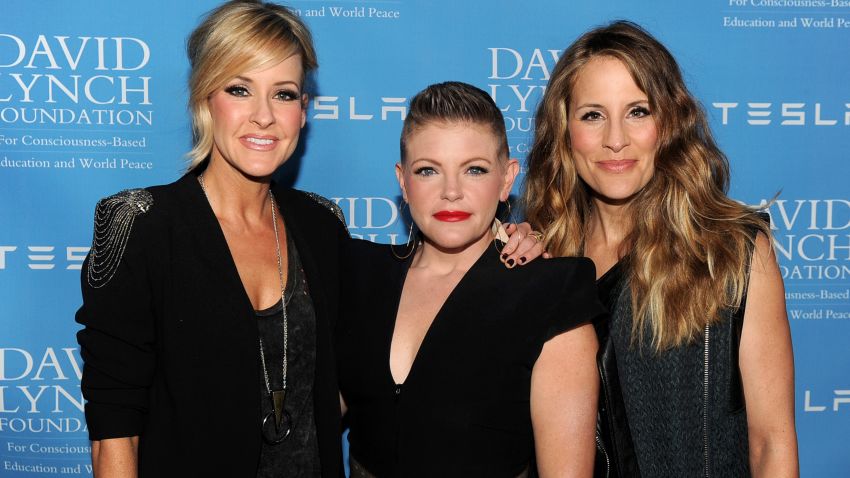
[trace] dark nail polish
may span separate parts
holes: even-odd
[[[501,256],[502,259],[505,259],[508,255],[507,253],[503,253]]]
[[[514,259],[508,259],[510,260],[506,260],[508,261],[506,262],[508,266],[513,266],[514,264]]]
[[[519,258],[519,260],[521,264],[524,264],[527,260],[527,258],[523,256]]]

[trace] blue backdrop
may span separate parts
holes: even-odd
[[[770,207],[787,296],[796,363],[796,413],[803,477],[846,476],[850,473],[850,446],[846,437],[850,420],[850,173],[850,70],[850,7],[847,3],[750,0],[633,2],[625,0],[598,1],[304,0],[291,2],[314,30],[321,65],[315,77],[306,130],[298,154],[282,171],[285,180],[336,200],[345,213],[352,233],[381,243],[406,240],[396,206],[398,194],[392,167],[398,156],[398,137],[407,99],[427,84],[452,79],[470,82],[490,91],[505,114],[512,155],[524,160],[533,134],[533,112],[560,52],[583,30],[614,19],[626,18],[646,26],[677,55],[690,87],[704,105],[720,145],[729,155],[733,170],[732,196],[752,205],[780,196]],[[91,240],[93,207],[99,198],[125,188],[169,182],[180,176],[190,144],[186,99],[185,37],[216,1],[4,0],[0,23],[0,405],[0,474],[4,477],[90,475],[89,453],[79,385],[80,365],[73,315],[80,303],[79,270]]]

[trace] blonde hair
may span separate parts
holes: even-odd
[[[654,174],[646,186],[629,202],[626,212],[632,228],[619,250],[630,286],[633,313],[632,340],[641,340],[649,330],[655,351],[687,343],[699,335],[705,326],[720,321],[722,308],[740,306],[746,287],[755,229],[770,237],[769,227],[751,209],[732,200],[726,195],[729,181],[729,162],[714,142],[703,111],[687,89],[675,59],[665,47],[642,28],[630,22],[620,21],[586,32],[565,51],[556,66],[536,115],[535,139],[529,155],[524,195],[527,218],[533,227],[545,230],[545,245],[552,254],[562,256],[583,255],[593,207],[589,190],[576,172],[567,125],[572,89],[580,72],[591,59],[602,56],[618,59],[626,66],[638,87],[647,95],[659,135]]]
[[[189,105],[192,113],[193,135],[193,148],[187,155],[190,161],[188,170],[192,170],[204,162],[211,152],[213,145],[212,120],[208,104],[208,97],[238,74],[266,66],[271,66],[293,55],[300,55],[303,70],[302,87],[307,73],[319,66],[309,29],[292,11],[280,5],[249,0],[233,0],[222,5],[209,13],[189,37],[187,51],[191,67],[189,82]]]

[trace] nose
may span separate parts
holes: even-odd
[[[613,120],[607,123],[606,128],[603,146],[611,150],[616,153],[620,151],[630,143],[624,127],[621,121]]]
[[[254,103],[254,107],[249,120],[261,128],[266,128],[275,122],[275,120],[269,100],[258,97]]]
[[[460,199],[464,196],[458,179],[450,175],[446,175],[443,183],[442,198],[449,201],[455,201]]]

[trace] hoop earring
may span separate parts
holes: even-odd
[[[411,217],[411,222],[409,227],[408,236],[407,242],[405,246],[405,250],[408,251],[403,255],[399,255],[396,251],[394,243],[390,247],[392,253],[395,258],[399,260],[404,260],[408,258],[415,251],[417,243],[414,240],[412,243],[413,235],[413,231],[414,223]],[[400,209],[399,207],[399,217],[402,217],[404,209],[408,204],[405,201]]]
[[[501,250],[498,244],[498,242],[505,244],[509,238],[503,227],[503,222],[498,217],[494,217],[492,228],[492,232],[494,237],[493,243],[497,251],[501,254]],[[508,199],[499,203],[505,202],[507,209],[507,216],[508,224],[513,219],[511,205]]]
[[[505,203],[507,207],[507,223],[511,223],[514,220],[512,212],[511,204],[508,197],[507,199],[506,197]]]

